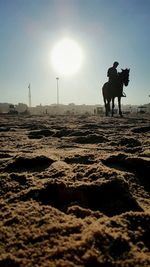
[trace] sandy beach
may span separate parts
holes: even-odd
[[[150,266],[150,158],[150,117],[141,115],[120,117],[80,116],[22,116],[0,115],[0,170],[1,174],[0,183],[0,267],[72,267],[76,266],[97,267],[123,267]]]

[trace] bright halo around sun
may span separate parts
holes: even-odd
[[[64,39],[62,40],[56,44],[52,50],[51,55],[51,61],[52,65],[56,72],[60,74],[61,75],[72,75],[78,72],[82,64],[83,58],[83,53],[81,48],[78,44],[78,43],[73,40],[69,39]]]

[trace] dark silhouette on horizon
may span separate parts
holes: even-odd
[[[108,116],[111,110],[111,114],[113,117],[114,113],[114,101],[116,97],[118,98],[118,102],[119,114],[122,118],[121,103],[121,97],[125,97],[126,96],[123,92],[123,85],[128,86],[129,80],[129,75],[130,69],[122,69],[122,72],[118,73],[116,68],[119,64],[118,62],[114,62],[113,67],[109,68],[107,74],[107,75],[109,78],[108,82],[105,83],[102,88],[102,92],[105,106],[105,112],[106,116]],[[110,103],[112,100],[112,110],[110,107]]]

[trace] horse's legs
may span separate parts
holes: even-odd
[[[106,116],[108,116],[111,110],[110,107],[110,101],[112,101],[107,99],[106,108]]]
[[[104,99],[105,109],[105,115],[108,116],[107,106],[107,102],[105,97]]]
[[[112,98],[112,118],[114,114],[114,105],[115,107],[114,102],[114,98]]]
[[[119,114],[122,118],[123,117],[121,109],[121,97],[118,97],[118,102]]]
[[[110,101],[108,99],[104,99],[105,109],[105,116],[108,116],[110,111]]]
[[[112,100],[108,100],[107,107],[108,105],[107,109],[108,107],[108,112],[112,111],[111,110],[110,105],[110,101]]]

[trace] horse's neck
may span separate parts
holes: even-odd
[[[119,73],[118,79],[120,84],[123,86],[124,82],[124,78],[122,74],[123,73]]]

